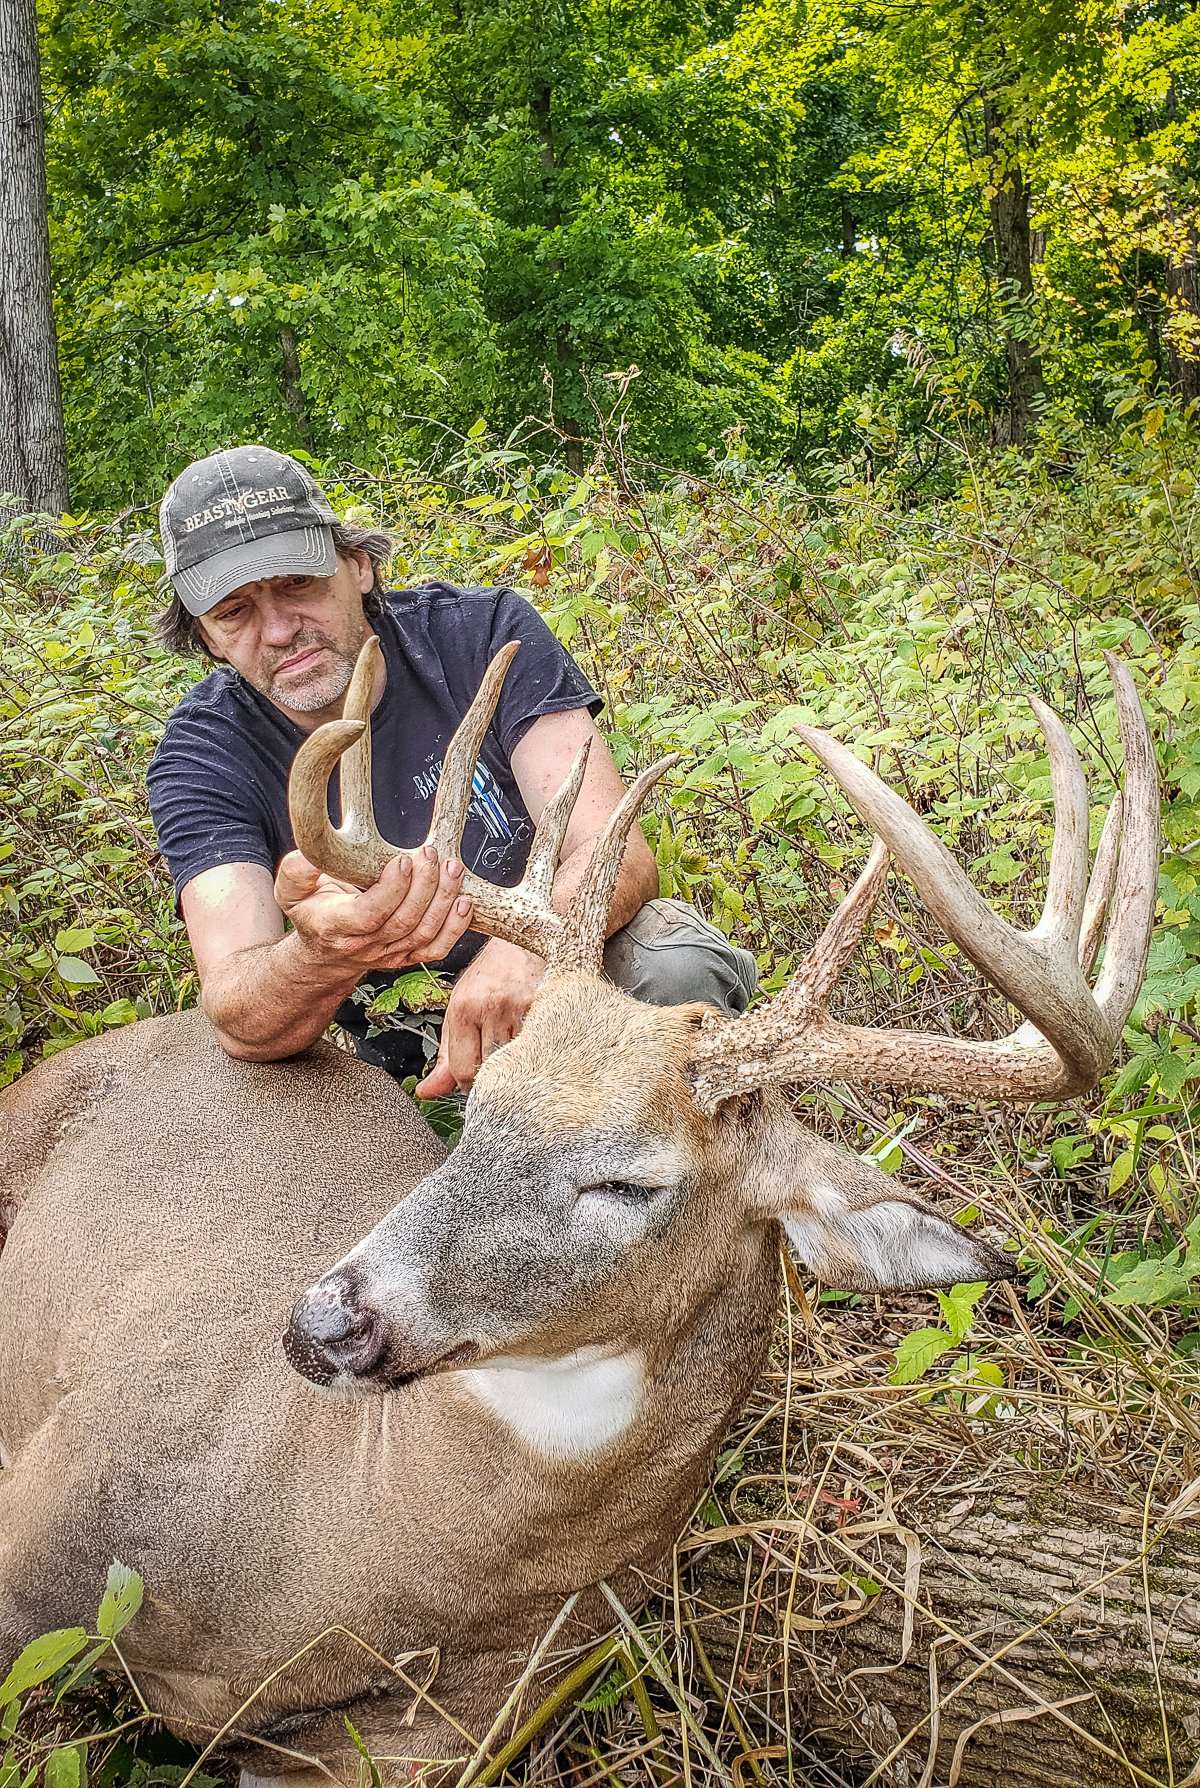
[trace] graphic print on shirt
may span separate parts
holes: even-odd
[[[494,775],[482,761],[474,769],[468,813],[483,829],[484,837],[474,861],[467,866],[479,872],[500,867],[509,860],[513,846],[532,834],[527,820],[511,818],[505,809],[499,785]],[[430,761],[428,767],[413,774],[414,791],[424,799],[432,799],[441,778],[443,763]]]

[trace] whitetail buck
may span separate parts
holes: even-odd
[[[1030,933],[996,919],[927,827],[842,746],[811,728],[802,735],[883,842],[787,989],[740,1019],[639,1005],[599,977],[606,909],[630,824],[661,766],[642,774],[609,824],[571,911],[551,909],[551,877],[582,765],[542,817],[524,882],[512,891],[471,883],[478,928],[539,950],[550,970],[519,1037],[482,1065],[459,1146],[449,1157],[391,1080],[326,1044],[287,1064],[250,1065],[225,1058],[200,1012],[146,1022],[55,1056],[6,1094],[3,1182],[16,1214],[0,1265],[0,1663],[44,1628],[88,1621],[114,1554],[143,1573],[148,1598],[121,1643],[149,1704],[190,1737],[232,1728],[250,1771],[308,1782],[356,1777],[347,1712],[390,1780],[473,1751],[534,1643],[578,1591],[560,1641],[585,1640],[612,1622],[601,1582],[635,1607],[701,1490],[722,1430],[761,1369],[773,1322],[781,1229],[803,1264],[832,1284],[883,1289],[989,1278],[1009,1271],[1004,1254],[797,1122],[781,1089],[817,1077],[1023,1101],[1084,1091],[1111,1061],[1144,971],[1156,883],[1157,789],[1151,745],[1127,671],[1112,665],[1127,775],[1089,880],[1086,784],[1065,728],[1042,707],[1057,811],[1045,914]],[[1001,1042],[847,1027],[828,1015],[829,998],[885,876],[887,846],[949,935],[1029,1022]],[[373,830],[362,718],[322,727],[302,748],[292,783],[300,846],[333,874],[368,885],[392,849]],[[496,663],[448,756],[430,836],[442,851],[455,849],[477,751],[506,666]],[[324,793],[333,762],[349,744],[342,832],[330,828]],[[365,715],[369,651],[347,704]],[[1094,994],[1084,979],[1103,932],[1107,949]]]

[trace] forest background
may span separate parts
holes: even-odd
[[[223,440],[257,439],[368,468],[437,449],[482,416],[501,437],[532,416],[586,436],[626,379],[629,446],[666,466],[708,466],[731,432],[752,458],[826,481],[847,458],[924,477],[938,453],[919,370],[930,368],[993,442],[1024,441],[1036,419],[1107,420],[1131,390],[1162,382],[1186,400],[1200,392],[1197,232],[1199,15],[1185,0],[920,1],[843,0],[383,0],[377,5],[299,0],[45,0],[40,16],[52,251],[73,502],[88,508],[152,501],[185,461]]]
[[[170,706],[202,669],[155,644],[158,497],[187,460],[226,442],[260,439],[308,458],[343,511],[392,529],[395,580],[518,581],[604,690],[607,731],[624,772],[669,749],[685,753],[646,822],[667,892],[692,900],[756,952],[765,989],[782,985],[863,858],[865,839],[794,739],[796,721],[817,721],[876,758],[1008,917],[1036,918],[1051,827],[1045,753],[1020,691],[1041,693],[1070,723],[1090,770],[1093,843],[1121,767],[1104,650],[1131,663],[1160,754],[1165,832],[1157,937],[1122,1059],[1095,1098],[1019,1114],[820,1087],[801,1095],[809,1120],[976,1220],[1019,1237],[1017,1289],[882,1300],[787,1290],[791,1374],[767,1379],[725,1455],[686,1548],[719,1529],[754,1602],[725,1601],[761,1650],[709,1654],[670,1600],[604,1689],[534,1734],[543,1758],[660,1783],[689,1770],[690,1721],[734,1779],[785,1780],[802,1754],[812,1783],[883,1779],[1175,1783],[1195,1779],[1200,1489],[1200,1015],[1200,294],[1200,10],[1181,0],[647,3],[545,0],[42,0],[0,0],[0,63],[22,18],[40,43],[46,209],[65,448],[43,454],[46,383],[23,417],[13,254],[0,267],[0,484],[32,474],[0,516],[0,1085],[82,1038],[195,1002],[196,977],[147,815],[144,771]],[[845,1009],[881,1023],[1001,1035],[1010,1018],[894,877],[845,992]],[[118,1715],[37,1703],[0,1705],[0,1781],[77,1788],[95,1761],[105,1788],[150,1779]],[[867,1704],[845,1693],[835,1655],[872,1682]],[[20,122],[0,88],[0,156]],[[1075,1622],[1101,1637],[1080,1670]],[[748,1481],[763,1523],[739,1524]],[[804,1527],[790,1551],[770,1522]]]

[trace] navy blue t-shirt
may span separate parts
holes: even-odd
[[[372,782],[376,823],[383,837],[399,846],[416,846],[427,833],[445,748],[474,697],[490,660],[509,641],[520,641],[479,759],[461,850],[462,861],[485,880],[506,886],[521,880],[534,830],[511,769],[511,753],[534,721],[543,715],[586,708],[594,715],[603,705],[593,688],[529,602],[509,588],[467,589],[436,583],[388,594],[373,624],[388,668],[385,692],[372,717]],[[220,667],[187,693],[170,717],[148,775],[153,822],[179,896],[191,879],[215,865],[257,863],[272,872],[294,844],[287,804],[287,782],[293,759],[306,734],[230,667]],[[461,971],[485,940],[469,931],[441,965],[450,975]],[[337,775],[332,778],[330,813],[338,820]]]

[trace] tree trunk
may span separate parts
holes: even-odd
[[[283,392],[286,406],[292,418],[300,444],[309,452],[313,452],[313,438],[302,381],[296,333],[290,324],[284,324],[279,331]]]
[[[69,505],[64,430],[51,291],[42,105],[35,0],[0,0],[0,240],[5,245],[0,267],[0,511],[62,513]]]
[[[1005,135],[1003,114],[995,97],[984,99],[984,145],[989,164],[991,192],[989,208],[997,277],[1006,312],[1005,345],[1007,368],[1007,405],[997,431],[1001,444],[1020,443],[1027,438],[1035,422],[1035,400],[1043,394],[1044,384],[1040,360],[1031,332],[1033,327],[1033,287],[1029,195],[1020,163]]]
[[[851,1502],[801,1536],[768,1506],[753,1520],[756,1554],[747,1577],[745,1554],[723,1544],[704,1559],[698,1571],[704,1646],[725,1677],[734,1664],[744,1692],[770,1698],[773,1717],[784,1726],[782,1632],[790,1624],[790,1728],[852,1775],[917,1788],[1132,1788],[1135,1783],[1183,1782],[1200,1759],[1200,1530],[1175,1526],[1143,1537],[1141,1508],[1085,1499],[1061,1487],[1013,1488],[1011,1473],[1003,1493],[914,1485],[906,1505],[875,1533],[878,1567],[866,1572],[882,1585],[854,1624],[805,1628],[817,1608],[806,1595],[806,1581],[837,1585],[839,1574],[853,1578],[864,1529]],[[917,1612],[905,1647],[905,1590]]]
[[[1178,237],[1178,248],[1167,256],[1165,272],[1168,326],[1166,333],[1168,377],[1173,388],[1185,402],[1200,397],[1200,348],[1197,321],[1200,317],[1200,281],[1198,275],[1197,229],[1195,215],[1182,220],[1173,205],[1168,205],[1172,226]],[[1181,318],[1181,325],[1169,326],[1173,317]]]

